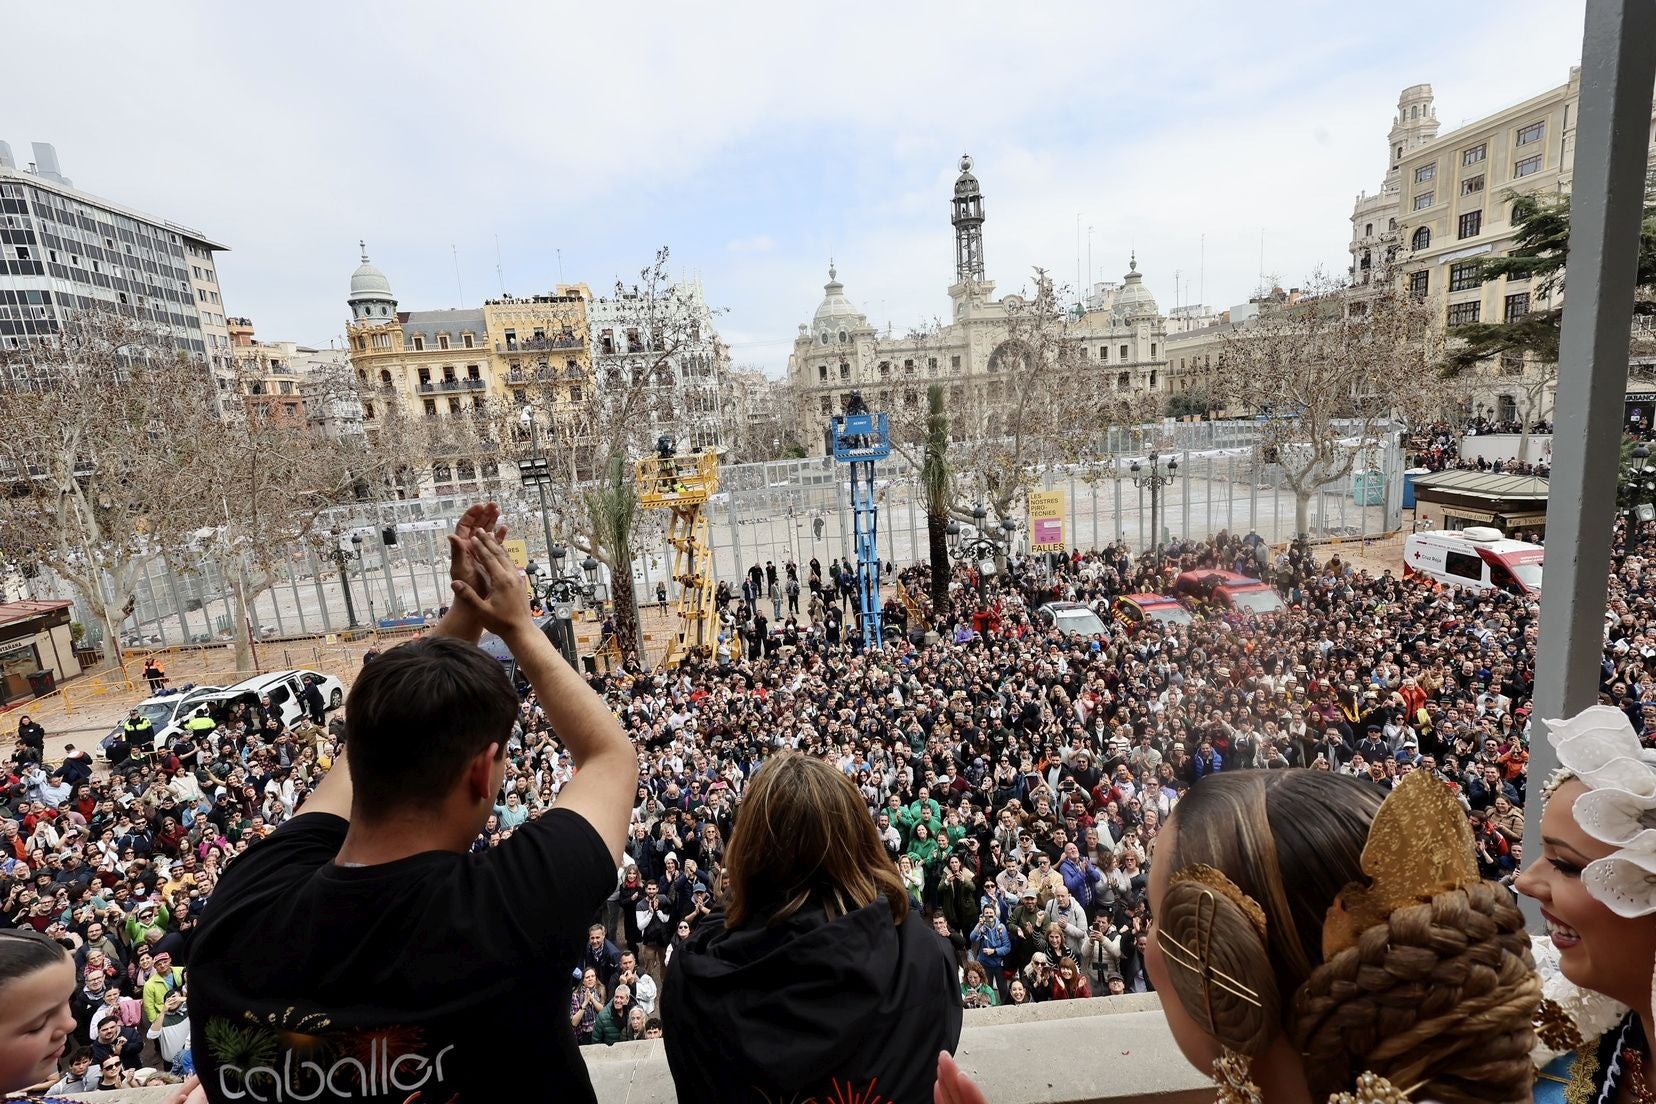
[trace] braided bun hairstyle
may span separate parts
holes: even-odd
[[[1168,863],[1169,879],[1155,918],[1157,930],[1183,943],[1199,930],[1211,931],[1208,960],[1256,998],[1244,1001],[1170,962],[1171,995],[1221,1044],[1255,1057],[1284,1035],[1301,1054],[1313,1099],[1352,1089],[1359,1074],[1372,1070],[1414,1097],[1458,1104],[1528,1101],[1533,1078],[1530,1022],[1540,997],[1520,916],[1506,889],[1487,882],[1437,894],[1431,902],[1405,906],[1361,933],[1356,945],[1323,962],[1322,929],[1328,911],[1347,884],[1364,880],[1360,857],[1385,792],[1367,780],[1325,771],[1291,770],[1225,772],[1205,779],[1179,803],[1155,861]],[[1207,895],[1208,917],[1192,922],[1201,883],[1184,871],[1203,865],[1216,869],[1259,908],[1264,930],[1224,896]]]
[[[1414,1095],[1449,1104],[1529,1100],[1534,1075],[1529,1053],[1534,1045],[1532,1019],[1541,997],[1521,914],[1506,889],[1491,882],[1481,882],[1436,894],[1430,902],[1406,906],[1361,933],[1358,942],[1317,967],[1295,997],[1289,1025],[1291,1037],[1304,1055],[1308,1082],[1316,1099],[1347,1088],[1364,1071],[1376,1072]]]

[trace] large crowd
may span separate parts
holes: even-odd
[[[745,643],[671,671],[626,665],[587,676],[638,748],[640,775],[623,864],[574,975],[568,1017],[582,1044],[661,1036],[660,996],[676,950],[722,905],[725,852],[750,778],[772,752],[791,748],[833,764],[855,785],[913,901],[954,949],[966,1008],[1146,990],[1147,880],[1160,828],[1189,789],[1218,772],[1299,767],[1363,776],[1389,788],[1416,771],[1434,772],[1454,788],[1474,829],[1481,873],[1509,884],[1521,860],[1537,603],[1517,595],[1452,591],[1389,570],[1373,575],[1299,543],[1272,554],[1252,535],[1221,533],[1211,540],[1168,544],[1158,564],[1118,547],[1014,561],[988,580],[957,566],[945,608],[931,609],[928,568],[917,564],[887,579],[890,615],[925,632],[865,651],[857,638],[854,590],[840,561],[762,568],[720,593],[723,623]],[[228,863],[291,816],[340,754],[341,718],[285,728],[277,711],[242,703],[160,747],[143,748],[114,768],[82,750],[45,762],[43,729],[21,717],[0,796],[0,926],[31,928],[72,949],[77,975],[74,1037],[56,1091],[91,1091],[183,1078],[192,1068],[187,979],[196,920]],[[1190,625],[1129,627],[1106,617],[1104,635],[1082,639],[1044,625],[1036,611],[1049,600],[1100,602],[1125,593],[1168,590],[1178,571],[1217,565],[1274,583],[1290,608],[1262,618],[1203,609]],[[1656,741],[1656,571],[1644,532],[1630,547],[1618,530],[1605,645],[1606,700],[1627,713],[1641,737]],[[510,739],[498,801],[472,850],[487,851],[551,808],[576,766],[529,693]],[[790,612],[770,622],[778,599]]]

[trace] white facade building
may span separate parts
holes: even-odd
[[[653,368],[657,376],[649,383],[664,390],[660,401],[650,404],[650,436],[671,435],[681,447],[695,451],[730,446],[726,412],[729,351],[719,337],[699,278],[669,285],[653,304],[637,291],[587,302],[588,337],[596,386],[630,379]]]
[[[927,388],[934,383],[944,386],[946,406],[958,409],[971,402],[992,410],[1004,384],[998,373],[999,358],[1007,355],[1008,307],[1022,305],[1019,296],[996,297],[984,270],[983,197],[969,157],[962,158],[952,200],[956,245],[956,281],[948,288],[950,319],[935,333],[894,336],[882,334],[852,302],[832,263],[822,299],[808,323],[801,323],[788,364],[788,378],[796,400],[791,431],[812,455],[824,455],[827,419],[843,410],[852,392],[860,392],[874,412],[922,409]],[[1122,281],[1096,284],[1069,332],[1098,367],[1099,386],[1124,391],[1166,392],[1166,322],[1133,257]]]

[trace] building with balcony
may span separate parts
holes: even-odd
[[[267,342],[255,339],[253,321],[243,316],[226,319],[231,339],[231,355],[241,400],[241,415],[274,423],[307,426],[331,437],[341,437],[361,430],[361,398],[350,375],[348,354],[342,349],[319,349],[289,341]]]
[[[930,384],[943,385],[948,407],[986,410],[990,426],[1005,390],[1000,363],[1008,355],[1009,311],[1023,306],[1020,296],[994,297],[995,284],[985,277],[982,226],[984,219],[983,197],[969,157],[962,157],[952,199],[952,218],[956,239],[956,280],[949,288],[950,320],[934,332],[897,336],[880,330],[851,303],[832,263],[822,299],[809,323],[801,323],[788,364],[788,378],[797,399],[790,431],[814,456],[826,452],[823,429],[829,416],[842,411],[852,392],[861,392],[873,410],[920,412]],[[1097,284],[1068,326],[1068,333],[1095,366],[1099,386],[1123,392],[1167,392],[1166,321],[1133,258],[1121,282]]]
[[[1437,303],[1445,326],[1514,320],[1532,309],[1559,307],[1562,292],[1549,300],[1531,281],[1512,278],[1483,281],[1478,262],[1505,254],[1514,244],[1510,194],[1569,193],[1574,174],[1575,136],[1581,89],[1581,68],[1572,66],[1566,82],[1442,134],[1431,84],[1412,85],[1402,91],[1388,137],[1387,167],[1379,193],[1359,195],[1354,204],[1350,246],[1352,283],[1360,288],[1384,272]],[[1470,403],[1503,412],[1500,418],[1532,421],[1550,417],[1554,399],[1551,368],[1513,359],[1494,365],[1476,382]],[[1652,163],[1656,165],[1656,109],[1650,118]]]
[[[733,447],[733,413],[728,407],[729,351],[720,338],[700,280],[692,279],[670,284],[657,290],[619,289],[614,296],[595,299],[588,304],[594,384],[606,393],[639,388],[647,389],[637,407],[646,412],[648,424],[639,429],[651,441],[665,433],[683,447],[693,450]]]
[[[552,294],[524,297],[507,296],[486,301],[483,309],[487,337],[499,375],[502,392],[517,408],[532,404],[549,415],[568,411],[590,399],[592,391],[592,368],[588,316],[591,293],[585,284],[559,285]]]
[[[56,333],[69,311],[101,306],[151,324],[176,347],[210,366],[221,396],[221,410],[234,414],[241,410],[214,254],[228,248],[193,229],[119,204],[76,188],[60,169],[55,149],[48,143],[33,143],[33,161],[19,167],[8,144],[0,141],[0,347],[19,349],[39,337]]]

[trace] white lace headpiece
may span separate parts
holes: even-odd
[[[1571,813],[1585,834],[1618,850],[1587,865],[1580,875],[1587,892],[1620,916],[1632,919],[1656,913],[1656,752],[1644,749],[1624,712],[1611,706],[1594,705],[1568,720],[1547,721],[1548,739],[1556,751],[1560,767],[1546,782],[1542,793],[1548,801],[1564,780],[1579,779],[1588,789],[1576,799]],[[1576,987],[1559,973],[1556,953],[1549,940],[1536,939],[1536,961],[1542,972],[1544,996],[1556,1003],[1589,1044],[1624,1015],[1627,1008],[1606,995]],[[1537,1047],[1538,1067],[1553,1052]],[[1656,1000],[1656,973],[1653,969],[1652,992]]]
[[[1547,781],[1546,794],[1549,798],[1560,782],[1572,776],[1585,784],[1589,791],[1577,798],[1573,808],[1574,819],[1587,835],[1618,850],[1589,864],[1582,870],[1582,880],[1589,893],[1621,917],[1636,918],[1656,913],[1656,751],[1643,749],[1625,713],[1611,706],[1594,705],[1566,721],[1547,721],[1549,739],[1556,751],[1561,770]]]

